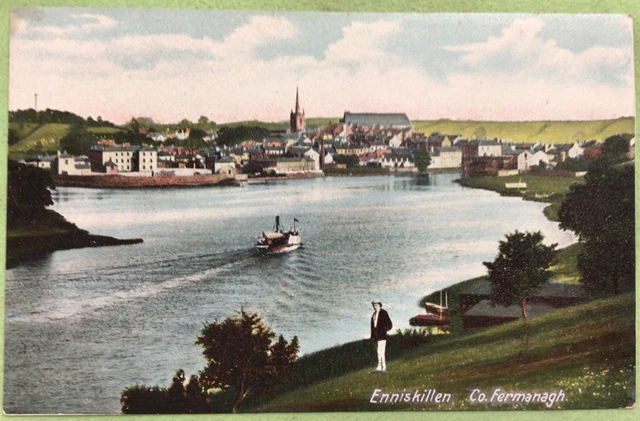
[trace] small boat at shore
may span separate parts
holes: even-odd
[[[300,222],[294,218],[294,226],[287,231],[283,231],[280,226],[280,220],[279,216],[276,216],[274,228],[272,232],[262,232],[261,236],[257,239],[255,246],[258,251],[271,254],[284,253],[296,250],[302,245],[299,233],[296,227],[296,222]]]

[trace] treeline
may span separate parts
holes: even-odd
[[[221,127],[217,133],[217,144],[220,146],[232,146],[244,141],[262,139],[269,136],[270,133],[268,129],[257,126],[239,126],[235,127]]]
[[[101,127],[105,126],[110,127],[115,127],[115,125],[111,122],[104,120],[99,116],[95,119],[89,117],[86,119],[71,112],[65,111],[53,110],[48,108],[43,111],[37,111],[32,108],[24,110],[9,111],[9,123],[33,123],[42,125],[55,123],[60,124],[69,124],[86,125],[94,127]]]

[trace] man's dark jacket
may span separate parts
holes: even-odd
[[[374,327],[375,310],[371,319],[371,338],[375,340],[385,340],[387,337],[387,331],[391,330],[393,326],[390,318],[388,314],[384,309],[380,309],[378,317],[377,326]]]

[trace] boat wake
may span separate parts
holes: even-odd
[[[71,322],[82,319],[101,316],[101,312],[125,306],[136,305],[133,303],[145,301],[158,295],[174,291],[196,283],[219,277],[227,273],[236,271],[246,265],[251,265],[255,263],[255,259],[250,250],[244,249],[230,252],[205,254],[189,259],[191,264],[189,273],[185,273],[185,267],[180,270],[184,273],[179,276],[172,276],[160,281],[153,278],[143,280],[137,285],[130,288],[125,285],[118,285],[115,290],[97,294],[93,288],[96,282],[85,282],[78,280],[79,285],[71,290],[74,295],[69,294],[63,297],[56,296],[47,300],[38,308],[29,310],[22,314],[7,314],[7,322],[16,323],[34,323]],[[108,278],[113,274],[93,274],[93,279]],[[153,267],[155,263],[146,263],[144,267]],[[167,276],[171,274],[164,271]],[[145,269],[140,269],[141,274]]]

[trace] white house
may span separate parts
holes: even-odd
[[[166,141],[167,138],[164,134],[156,132],[151,132],[147,134],[147,137],[156,142],[162,142]]]
[[[397,148],[401,146],[403,142],[402,137],[400,133],[396,134],[389,139],[389,146],[393,148]]]
[[[214,166],[214,173],[225,173],[230,174],[235,172],[235,167],[236,161],[229,157],[223,157],[215,161]]]
[[[527,171],[531,169],[531,167],[538,166],[545,166],[549,164],[549,159],[546,153],[542,149],[536,152],[528,150],[523,151],[517,155],[517,167],[519,171]]]
[[[312,148],[309,148],[303,155],[304,157],[308,157],[314,161],[314,170],[319,170],[320,168],[320,153]]]
[[[399,151],[395,151],[391,153],[386,153],[380,160],[382,167],[397,168],[406,168],[415,167],[412,157],[410,153],[400,153]]]
[[[478,156],[502,156],[502,144],[495,141],[486,141],[482,140],[478,142]]]
[[[455,147],[443,147],[436,151],[431,154],[432,161],[428,168],[461,168],[462,164],[462,152],[459,148]]]
[[[531,166],[536,165],[532,163],[533,152],[532,154],[530,150],[526,150],[521,152],[517,155],[517,169],[520,171],[528,171]]]
[[[86,156],[78,156],[78,157],[64,153],[58,151],[57,155],[58,165],[58,175],[91,175],[91,166],[89,161]]]
[[[175,137],[179,140],[185,140],[189,138],[190,129],[188,128],[183,129],[185,130],[179,130],[175,132]]]
[[[574,143],[572,147],[569,149],[568,154],[568,158],[574,159],[580,157],[584,155],[584,150],[578,143]]]
[[[533,166],[546,167],[549,163],[550,161],[548,156],[546,152],[542,149],[540,149],[532,155],[531,161],[534,162],[530,165]]]

